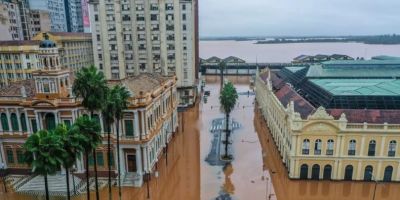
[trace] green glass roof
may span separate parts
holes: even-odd
[[[296,67],[286,67],[286,69],[287,69],[293,73],[297,73],[296,72],[301,70],[305,68],[306,67],[302,67],[298,66]]]
[[[400,80],[394,79],[310,79],[308,80],[334,95],[340,95],[347,96],[356,95],[369,96],[367,95],[376,96],[400,96]]]

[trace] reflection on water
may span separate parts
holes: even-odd
[[[249,77],[228,77],[236,86],[239,92],[243,92],[239,97],[239,104],[232,113],[233,119],[242,125],[232,133],[233,143],[234,160],[229,164],[224,166],[210,166],[205,160],[210,150],[213,134],[209,131],[213,119],[224,117],[219,108],[218,98],[219,84],[219,78],[214,76],[206,78],[207,84],[205,89],[212,92],[206,104],[203,100],[198,105],[179,114],[180,125],[179,131],[174,137],[168,148],[168,163],[164,155],[159,160],[156,169],[159,173],[159,177],[152,177],[149,185],[150,199],[155,200],[210,200],[220,197],[244,200],[262,200],[266,199],[293,200],[349,200],[372,199],[374,187],[374,183],[334,181],[310,181],[290,180],[266,125],[254,103],[254,96],[245,94],[249,89]],[[375,200],[398,200],[400,195],[400,183],[378,183]],[[147,200],[147,189],[146,184],[141,188],[123,187],[123,200]],[[2,194],[0,189],[0,200],[31,200],[40,198],[29,196],[23,196],[12,193]],[[108,199],[107,189],[102,189],[101,194],[101,200]],[[113,199],[117,199],[117,189],[113,187]],[[86,195],[73,198],[75,200],[85,200]],[[96,199],[93,192],[90,199]]]

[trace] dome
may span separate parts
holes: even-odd
[[[56,47],[56,46],[55,42],[54,42],[50,40],[46,39],[46,40],[41,41],[39,45],[41,48],[52,48]]]
[[[52,48],[56,47],[56,43],[50,40],[49,41],[49,37],[47,33],[43,33],[43,37],[46,38],[40,42],[39,47],[44,48]]]

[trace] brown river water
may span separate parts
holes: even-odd
[[[276,199],[281,200],[361,200],[373,198],[374,183],[333,181],[311,181],[290,180],[279,156],[265,122],[256,108],[254,102],[254,95],[247,96],[247,91],[250,90],[248,77],[227,77],[234,83],[239,93],[239,104],[232,113],[232,118],[242,126],[232,132],[234,161],[228,166],[210,166],[205,160],[210,151],[213,135],[210,131],[212,119],[224,117],[219,109],[218,92],[220,83],[218,77],[206,77],[206,85],[205,90],[211,91],[211,96],[207,98],[207,104],[203,99],[194,107],[179,114],[180,126],[169,147],[168,158],[168,164],[165,157],[160,158],[157,167],[159,174],[158,178],[153,177],[150,182],[150,200],[206,200],[217,199],[250,200]],[[375,200],[400,200],[400,183],[378,183]],[[145,183],[141,188],[123,187],[123,200],[146,200],[148,191]],[[0,191],[0,200],[31,200],[44,198],[19,195],[13,192],[5,194]],[[109,199],[106,187],[100,192],[102,200]],[[83,200],[87,197],[84,195],[72,198],[74,200]],[[113,199],[117,199],[117,189],[113,187]],[[90,199],[96,199],[93,192]]]
[[[303,54],[307,55],[326,54],[343,54],[351,56],[355,58],[359,57],[363,57],[366,59],[379,55],[400,56],[400,45],[373,45],[358,43],[300,43],[278,44],[253,44],[257,41],[233,41],[225,40],[223,41],[200,41],[200,57],[204,59],[208,58],[212,56],[217,56],[223,58],[230,56],[237,56],[249,62],[265,62],[269,63],[274,62],[289,62],[296,57]]]

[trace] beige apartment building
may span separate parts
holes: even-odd
[[[196,7],[197,1],[187,0],[108,0],[103,1],[95,0],[90,2],[90,23],[92,26],[93,50],[95,65],[102,71],[103,71],[108,79],[116,80],[142,73],[158,73],[164,75],[176,75],[178,79],[177,83],[179,94],[181,101],[181,105],[190,105],[195,101],[196,93],[196,74],[197,28]]]
[[[297,179],[316,179],[380,181],[400,181],[400,156],[399,152],[400,134],[400,107],[395,103],[400,97],[399,86],[400,82],[391,76],[399,76],[400,61],[371,60],[369,61],[333,61],[311,66],[286,67],[279,71],[265,71],[256,75],[256,99],[273,137],[276,145],[282,157],[282,161],[287,168],[290,178]]]
[[[28,79],[32,78],[32,71],[40,68],[44,64],[39,62],[38,58],[39,50],[39,42],[44,39],[44,35],[46,35],[56,43],[59,48],[60,62],[65,66],[73,71],[83,67],[93,65],[93,54],[91,38],[91,34],[79,33],[60,33],[62,32],[55,33],[49,32],[51,33],[39,33],[32,40],[12,41],[0,41],[0,86],[4,86],[13,81]]]

